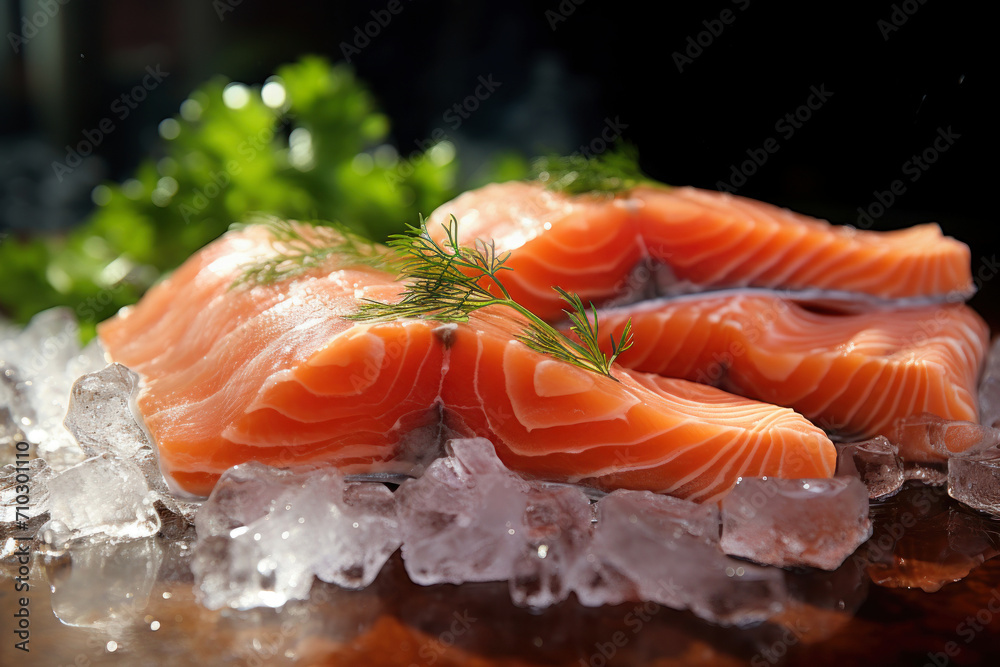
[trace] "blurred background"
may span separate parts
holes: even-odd
[[[906,2],[781,7],[752,0],[662,4],[655,15],[645,5],[592,0],[486,3],[380,0],[365,2],[222,0],[8,0],[0,15],[0,304],[0,313],[22,321],[50,305],[69,304],[86,323],[104,319],[196,249],[253,211],[342,220],[379,238],[465,189],[493,180],[524,177],[531,157],[548,152],[598,154],[619,137],[637,146],[643,170],[660,181],[729,190],[839,222],[879,230],[932,221],[972,247],[973,270],[983,284],[973,304],[997,325],[996,222],[987,198],[998,170],[994,95],[997,79],[989,22],[974,3]]]

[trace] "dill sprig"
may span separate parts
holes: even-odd
[[[528,319],[528,326],[517,338],[532,349],[577,366],[613,378],[611,366],[617,356],[632,345],[631,323],[627,324],[619,339],[611,338],[612,355],[608,357],[599,349],[596,311],[591,303],[593,322],[579,296],[554,287],[569,307],[565,312],[572,323],[571,329],[580,342],[567,337],[511,298],[498,274],[509,269],[506,265],[510,252],[497,253],[494,243],[478,240],[472,248],[458,244],[458,222],[453,215],[445,226],[446,238],[442,244],[432,239],[422,218],[418,227],[410,225],[408,233],[393,236],[388,244],[397,258],[400,280],[406,281],[401,300],[395,303],[366,300],[360,304],[357,312],[347,318],[362,321],[386,321],[404,318],[419,318],[447,322],[466,322],[473,311],[493,305],[507,306]]]
[[[273,237],[272,244],[275,254],[245,266],[242,274],[229,287],[233,288],[246,284],[267,285],[303,273],[319,265],[330,255],[340,255],[350,258],[353,263],[381,266],[384,255],[375,243],[351,230],[343,224],[332,222],[293,222],[274,218],[264,218],[249,224],[258,224],[266,226]],[[309,225],[313,232],[308,237],[300,232],[296,225]]]
[[[640,170],[638,163],[638,153],[633,145],[622,143],[602,154],[595,156],[587,156],[576,153],[566,156],[551,156],[539,157],[533,161],[531,178],[545,184],[549,189],[574,194],[595,193],[616,194],[653,181]]]

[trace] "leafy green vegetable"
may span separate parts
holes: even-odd
[[[531,177],[543,183],[550,189],[571,194],[598,193],[615,194],[635,187],[641,184],[654,182],[639,169],[637,149],[628,144],[618,144],[613,149],[596,156],[586,156],[578,153],[565,156],[552,156],[540,157],[533,162]]]
[[[181,106],[181,113],[160,123],[161,144],[156,157],[143,160],[130,180],[98,186],[93,193],[97,208],[82,225],[57,238],[4,239],[0,247],[0,311],[22,323],[41,310],[60,305],[74,306],[86,339],[93,335],[94,325],[140,297],[161,276],[255,210],[281,218],[339,220],[363,236],[381,240],[457,194],[458,165],[453,150],[430,150],[403,162],[388,141],[390,124],[369,92],[346,65],[332,65],[320,57],[309,57],[282,67],[262,85],[244,86],[219,77],[198,88]],[[503,164],[510,177],[521,177],[516,161]],[[492,181],[493,173],[479,175]]]
[[[388,245],[398,256],[400,264],[400,279],[406,281],[402,299],[395,304],[367,300],[360,305],[357,313],[349,318],[364,321],[383,321],[404,318],[421,318],[447,322],[466,322],[471,312],[492,305],[509,307],[524,316],[530,324],[517,339],[531,348],[577,366],[615,379],[609,369],[619,354],[632,346],[630,320],[618,341],[611,337],[612,355],[607,358],[598,346],[598,329],[596,311],[592,322],[579,296],[554,287],[571,308],[565,311],[572,321],[571,329],[580,342],[567,337],[511,298],[499,277],[500,271],[511,270],[505,264],[511,253],[497,254],[494,243],[478,240],[473,248],[460,246],[457,237],[457,221],[453,215],[445,228],[448,237],[442,245],[430,236],[423,219],[418,227],[410,226],[408,234],[393,235]],[[490,290],[491,285],[499,295]]]

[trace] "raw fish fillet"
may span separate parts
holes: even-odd
[[[620,356],[617,362],[629,368],[711,384],[740,395],[793,408],[829,432],[846,439],[862,440],[879,435],[893,436],[895,424],[903,418],[927,412],[949,420],[977,421],[977,380],[989,343],[988,326],[973,310],[962,304],[893,309],[861,308],[852,312],[832,312],[770,294],[745,293],[721,294],[650,302],[602,311],[598,321],[605,340],[610,333],[618,333],[631,317],[635,345]]]
[[[598,304],[611,300],[636,300],[636,293],[664,294],[746,286],[791,290],[818,289],[863,296],[876,300],[965,298],[974,291],[970,265],[970,250],[965,244],[944,235],[935,223],[892,232],[873,232],[835,225],[765,203],[734,195],[686,187],[637,187],[616,197],[588,195],[574,196],[547,190],[543,185],[531,182],[506,182],[470,191],[439,207],[429,218],[428,229],[441,240],[442,226],[453,214],[459,222],[459,241],[470,246],[475,239],[494,240],[498,250],[512,252],[504,282],[512,297],[543,318],[560,319],[562,303],[551,287],[556,285]]]
[[[439,451],[445,437],[489,438],[507,467],[539,478],[664,492],[700,501],[718,500],[741,476],[828,477],[834,473],[836,450],[824,433],[795,412],[729,394],[704,385],[614,368],[617,381],[547,357],[514,340],[524,321],[507,308],[474,312],[468,323],[444,325],[426,319],[361,324],[342,318],[356,309],[359,298],[393,299],[402,287],[388,274],[371,268],[345,266],[335,255],[309,273],[271,285],[229,289],[245,264],[272,253],[270,235],[263,227],[231,232],[196,254],[138,303],[100,326],[98,332],[112,359],[138,371],[144,382],[136,404],[159,449],[162,469],[176,490],[206,496],[225,469],[253,459],[276,467],[311,463],[339,466],[350,472],[419,472]]]

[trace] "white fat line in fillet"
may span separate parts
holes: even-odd
[[[884,364],[877,360],[869,360],[862,365],[859,370],[862,370],[872,365],[878,366],[878,371],[873,373],[865,386],[859,391],[853,391],[849,396],[852,406],[850,410],[844,415],[842,420],[843,424],[849,424],[853,422],[856,414],[866,403],[874,388],[879,385],[882,376],[886,368]],[[849,382],[845,391],[854,389],[854,382]],[[856,372],[854,376],[859,375]]]
[[[717,449],[713,457],[703,464],[675,482],[666,493],[674,492],[697,479],[702,479],[706,471],[708,470],[732,448],[742,446],[740,442],[741,436],[731,440]],[[710,445],[707,441],[703,441],[700,445],[708,448]]]
[[[746,279],[750,282],[756,282],[762,285],[760,277],[775,267],[783,267],[778,274],[766,282],[771,285],[783,283],[812,257],[809,253],[799,250],[798,246],[807,237],[806,230],[797,230],[798,237],[783,241],[776,238],[777,234],[773,234],[768,240],[772,244],[781,246],[772,255],[770,260],[755,266],[751,276]],[[789,259],[794,253],[798,253],[793,259]]]
[[[878,415],[886,414],[883,410],[883,406],[891,393],[897,393],[891,390],[901,371],[897,367],[883,365],[876,377],[876,385],[879,389],[873,403],[869,402],[867,395],[858,397],[857,408],[865,407],[861,413],[864,417],[864,426],[869,427],[882,421]],[[846,423],[851,423],[858,409],[852,411]]]
[[[480,332],[477,332],[475,337],[477,346],[475,360],[473,368],[473,386],[476,399],[479,403],[479,407],[483,412],[490,430],[495,433],[498,432],[494,427],[490,412],[487,408],[486,403],[480,393],[479,388],[479,380],[481,361],[484,349],[484,346],[482,341]],[[503,372],[502,365],[501,372]]]
[[[752,235],[752,230],[747,230],[739,235],[726,234],[723,238],[729,242],[724,245],[714,243],[709,245],[705,250],[699,253],[678,250],[672,253],[670,257],[683,258],[683,262],[677,261],[672,262],[673,265],[683,268],[695,266],[711,260],[715,260],[721,255],[734,248],[739,247],[748,236]],[[726,266],[722,266],[713,274],[701,282],[710,283],[727,273],[733,264],[727,264]],[[693,239],[695,243],[703,241],[709,237],[720,237],[719,233],[712,231]],[[693,240],[689,238],[684,240],[691,244]]]
[[[844,393],[851,389],[853,374],[849,373],[836,374],[832,359],[822,374],[817,374],[817,381],[813,388],[795,399],[795,403],[803,402],[819,393],[823,400],[814,408],[810,410],[810,414],[806,416],[812,420],[816,417],[824,414],[843,397]],[[832,381],[828,379],[832,373],[835,378],[840,378],[841,382],[836,391],[831,391]]]
[[[886,413],[890,415],[895,414],[912,415],[916,410],[923,411],[923,405],[918,406],[917,402],[922,388],[926,388],[931,379],[931,375],[926,368],[914,368],[904,374],[901,387],[897,394],[897,398],[892,410]],[[909,399],[904,410],[899,413],[899,400],[904,396],[908,396]],[[926,392],[922,403],[926,405],[927,400],[930,396],[930,392]]]
[[[726,282],[749,284],[760,271],[759,262],[759,256],[762,250],[766,250],[771,244],[771,238],[760,239],[757,244],[751,246],[749,242],[737,244],[739,248],[738,255],[730,258],[725,266],[720,268],[720,272],[712,276],[708,282],[719,282],[727,276],[737,276]],[[748,237],[752,239],[755,235],[753,230],[749,230],[740,240]],[[748,270],[750,266],[754,270]]]
[[[402,365],[401,360],[409,357],[413,339],[408,327],[421,325],[417,323],[405,321],[401,324],[406,341],[398,357],[397,372],[382,396],[392,396],[398,383],[402,382]],[[381,412],[373,416],[377,418],[383,418],[411,396],[416,386],[411,386],[407,391],[405,399],[394,401]],[[432,354],[430,347],[417,368],[415,375],[419,377]],[[398,430],[402,416],[395,421],[392,430]],[[380,404],[373,403],[372,407]]]
[[[721,468],[713,479],[704,484],[700,490],[687,496],[688,501],[699,502],[697,499],[719,487],[725,487],[727,479],[735,480],[741,477],[756,447],[759,447],[763,434],[755,434],[740,446],[740,451],[728,457],[728,462]],[[739,473],[734,475],[726,475],[741,457],[742,462]],[[700,474],[699,479],[703,478]]]

